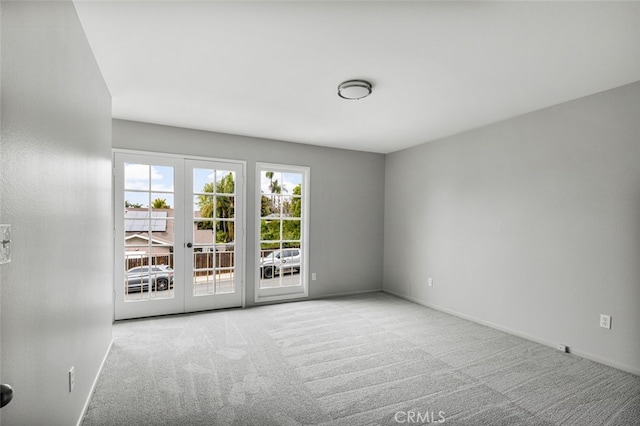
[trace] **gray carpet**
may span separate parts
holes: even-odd
[[[86,425],[369,425],[434,424],[483,425],[640,425],[640,377],[635,376],[382,293],[357,296],[122,322],[114,325],[114,343],[82,424]]]

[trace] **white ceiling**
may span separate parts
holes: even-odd
[[[349,1],[229,2],[111,2],[75,1],[76,8],[113,99],[113,117],[118,118],[310,144],[385,153],[440,138],[545,107],[640,80],[640,2],[353,2]],[[373,95],[357,102],[337,97],[337,85],[347,79],[367,79],[373,84]]]

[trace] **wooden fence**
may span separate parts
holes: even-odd
[[[194,252],[193,255],[194,262],[193,266],[196,271],[194,275],[198,276],[211,274],[205,269],[222,268],[233,268],[235,265],[235,253],[232,251],[218,251],[216,252]],[[167,254],[156,254],[149,256],[130,256],[125,259],[125,266],[126,270],[137,267],[144,266],[148,266],[150,261],[152,265],[166,265],[174,269],[174,256],[172,252]],[[225,271],[217,271],[220,272],[227,272]]]

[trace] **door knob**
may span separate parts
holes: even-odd
[[[11,386],[6,384],[1,384],[0,387],[0,408],[4,407],[6,405],[12,400],[14,392]]]
[[[188,248],[192,248],[193,246],[194,245],[190,242],[186,244],[187,249]]]

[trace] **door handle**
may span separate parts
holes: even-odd
[[[6,384],[1,384],[0,387],[0,408],[4,407],[6,405],[12,400],[14,392],[11,386]]]
[[[192,248],[193,246],[194,245],[190,242],[186,244],[187,249],[188,248]]]

